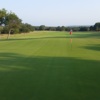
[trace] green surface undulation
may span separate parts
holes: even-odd
[[[72,36],[70,36],[68,32],[34,32],[27,34],[23,34],[11,36],[9,40],[6,40],[5,37],[1,39],[0,40],[0,100],[100,100],[100,33],[98,32],[85,32],[81,33],[77,32],[73,32]]]

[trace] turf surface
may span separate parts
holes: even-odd
[[[2,36],[2,38],[0,41],[0,100],[100,100],[100,33],[98,32],[86,32],[80,33],[75,31],[71,37],[68,32],[33,32],[33,33],[16,35],[12,35],[8,41],[5,36]]]

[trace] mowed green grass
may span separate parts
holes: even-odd
[[[68,32],[34,32],[27,34],[23,34],[11,36],[9,40],[6,40],[6,39],[5,35],[0,41],[0,100],[100,100],[100,32],[73,32],[73,36],[70,36]]]

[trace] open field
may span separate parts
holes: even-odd
[[[11,36],[9,40],[6,39],[6,35],[2,36],[2,38],[0,41],[0,100],[100,100],[100,32],[76,32],[71,36],[66,32],[46,32],[42,31],[44,32],[35,32],[27,34],[23,34]]]

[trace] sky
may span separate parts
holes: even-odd
[[[6,10],[10,12],[10,11],[14,12],[20,19],[22,19],[23,24],[24,23],[28,23],[35,26],[45,25],[46,26],[65,26],[82,25],[93,25],[97,22],[100,22],[100,0],[0,0],[0,9],[5,8]]]

